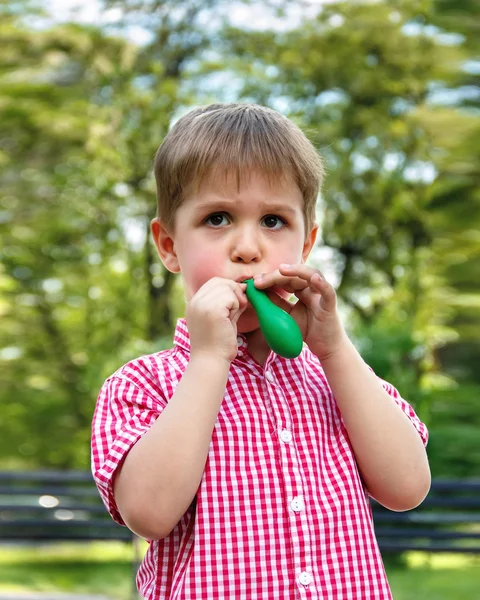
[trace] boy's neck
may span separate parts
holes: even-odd
[[[264,337],[260,329],[257,329],[253,331],[244,334],[247,340],[248,348],[248,352],[259,364],[263,366],[267,357],[270,352],[270,349],[266,342]]]

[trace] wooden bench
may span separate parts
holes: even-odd
[[[429,494],[422,504],[414,510],[398,513],[390,511],[372,501],[376,535],[382,553],[399,553],[412,550],[429,552],[480,553],[480,480],[472,481],[456,480],[434,480]]]
[[[132,543],[133,534],[126,528],[115,523],[108,514],[101,500],[90,473],[71,471],[36,471],[28,472],[2,471],[0,475],[0,539],[7,540],[56,541],[66,540],[73,541],[113,540]]]
[[[77,471],[34,471],[28,472],[0,471],[0,542],[27,543],[110,541],[117,541],[132,545],[133,553],[130,578],[131,584],[129,596],[130,600],[139,599],[135,582],[140,560],[139,538],[126,528],[119,525],[112,520],[101,500],[90,473]]]
[[[128,529],[115,523],[108,514],[100,498],[90,472],[62,471],[0,472],[0,540],[47,541],[75,541],[114,540],[130,543],[137,539]],[[376,534],[382,553],[400,553],[410,550],[433,552],[480,553],[480,480],[472,481],[437,480],[432,482],[432,488],[426,500],[416,509],[400,513],[392,512],[372,501]]]

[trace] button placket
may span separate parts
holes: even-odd
[[[274,377],[273,375],[270,371],[266,371],[265,374],[265,378],[271,383],[275,382],[274,381]]]
[[[266,395],[271,399],[273,418],[276,422],[276,430],[277,439],[280,444],[280,453],[286,480],[285,510],[289,513],[288,519],[291,525],[291,539],[294,550],[294,559],[297,585],[304,588],[304,593],[311,593],[317,598],[313,585],[308,592],[306,588],[315,581],[313,577],[307,570],[311,566],[310,538],[308,524],[308,512],[303,496],[292,496],[295,492],[300,493],[303,487],[302,475],[300,471],[296,447],[292,442],[294,437],[292,430],[294,426],[291,421],[291,417],[288,398],[282,384],[282,374],[278,373],[280,385],[277,385],[276,370],[270,371],[271,364],[267,364],[264,368],[263,375]]]
[[[312,575],[304,570],[299,576],[298,580],[302,585],[307,586],[312,583],[313,579]]]
[[[305,509],[305,504],[303,500],[300,496],[297,496],[292,499],[290,506],[291,508],[294,512],[299,513]]]

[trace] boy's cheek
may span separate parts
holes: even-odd
[[[204,252],[199,252],[198,249],[192,249],[192,255],[193,259],[183,272],[184,280],[187,287],[195,294],[207,281],[216,276],[221,277],[225,275],[222,273],[221,264],[218,254],[213,251]]]

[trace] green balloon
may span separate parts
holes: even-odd
[[[271,301],[265,292],[256,288],[253,279],[244,281],[247,285],[246,294],[248,299],[254,308],[257,314],[261,330],[267,343],[275,353],[285,358],[295,358],[300,354],[303,346],[303,338],[299,327],[295,320],[286,312]]]

